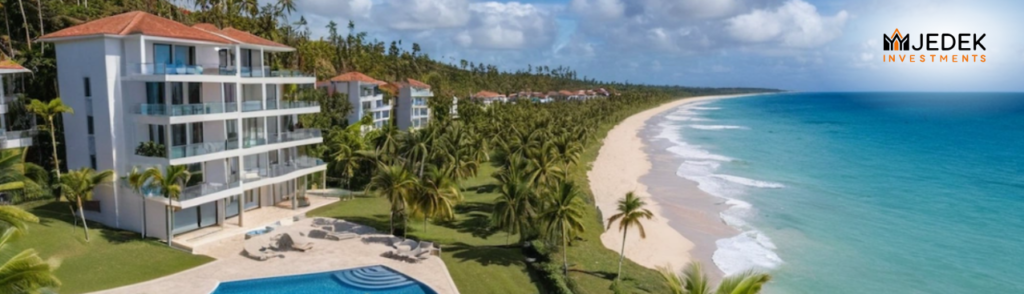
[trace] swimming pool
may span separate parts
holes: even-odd
[[[226,282],[221,282],[211,294],[256,293],[254,294],[340,293],[345,294],[349,293],[396,294],[436,294],[436,292],[420,282],[385,266],[378,265],[359,268],[317,273]]]

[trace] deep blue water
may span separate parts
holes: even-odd
[[[731,208],[722,214],[724,220],[745,233],[719,241],[714,260],[727,274],[751,267],[768,268],[775,278],[765,292],[772,293],[1024,293],[1024,94],[848,93],[794,93],[715,101],[674,110],[660,121],[662,136],[678,144],[669,150],[687,159],[677,174],[698,182],[703,190],[730,199]]]

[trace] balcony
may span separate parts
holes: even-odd
[[[238,144],[236,140],[226,140],[228,141],[210,142],[199,143],[177,146],[173,146],[169,148],[169,159],[175,159],[184,158],[203,155],[232,150],[238,149]]]
[[[262,66],[250,67],[222,66],[215,64],[194,64],[190,65],[184,64],[139,63],[129,64],[128,71],[130,75],[192,75],[239,76],[248,78],[255,77],[268,77],[272,78],[285,77],[313,77],[312,75],[296,70],[274,70],[269,67]]]
[[[429,97],[434,96],[434,95],[430,89],[422,89],[412,88],[411,91],[411,96],[418,97]]]
[[[246,169],[242,176],[244,182],[251,182],[288,175],[290,173],[300,170],[326,165],[326,163],[317,158],[303,156],[298,158],[293,159],[277,164],[270,165],[269,167],[256,168],[252,169]]]
[[[206,103],[204,104],[166,105],[162,104],[140,104],[139,114],[151,116],[182,116],[199,115],[216,114],[237,111],[237,103]]]
[[[0,128],[0,149],[18,148],[27,147],[32,145],[32,136],[34,136],[36,132],[35,130],[13,131],[7,131]]]
[[[248,148],[265,145],[290,142],[316,138],[322,137],[321,129],[302,129],[291,132],[283,132],[269,135],[265,137],[261,134],[253,136],[247,136],[243,141],[244,148]]]
[[[216,65],[196,65],[148,63],[137,63],[129,65],[128,71],[130,75],[204,75],[227,76],[235,75],[235,71],[230,67],[223,67]]]
[[[274,70],[269,67],[263,66],[257,66],[255,67],[241,67],[242,71],[240,75],[247,78],[256,77],[268,77],[272,78],[291,77],[312,77],[314,76],[297,70]]]
[[[205,196],[240,187],[241,182],[236,179],[235,181],[228,183],[209,183],[205,182],[195,185],[183,188],[177,200],[173,204],[176,206],[181,206],[181,202],[199,198]],[[159,187],[144,187],[141,191],[145,197],[152,197],[155,199],[167,200],[163,198],[162,191]],[[129,188],[126,183],[124,187]]]

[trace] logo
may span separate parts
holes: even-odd
[[[988,51],[983,42],[987,34],[967,33],[952,34],[948,33],[936,33],[918,34],[916,45],[911,44],[911,34],[902,34],[898,28],[891,34],[883,34],[883,51],[918,51],[941,52],[956,51],[960,54],[883,54],[883,62],[910,62],[914,63],[933,62],[946,63],[944,62],[957,63],[978,62],[985,63],[988,57],[984,54],[976,54],[980,51]]]

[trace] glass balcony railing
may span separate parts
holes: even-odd
[[[230,189],[240,187],[240,180],[228,183],[207,183],[205,182],[198,185],[187,187],[183,189],[179,198],[180,201],[189,200],[223,191]]]
[[[209,183],[205,182],[197,185],[186,187],[182,190],[177,201],[184,201],[201,197],[230,189],[239,187],[241,182],[236,179],[234,181],[227,183]],[[151,187],[143,187],[141,191],[144,196],[149,197],[163,197],[162,190],[158,187],[149,186]],[[125,183],[124,187],[129,187]],[[126,183],[126,180],[121,182]]]
[[[317,138],[322,136],[321,129],[301,129],[290,132],[283,132],[264,136],[261,134],[257,134],[245,137],[243,141],[244,148],[248,148],[265,145],[289,142]]]
[[[260,111],[264,110],[263,105],[261,101],[246,101],[242,102],[242,112]]]
[[[178,146],[173,146],[169,148],[169,159],[175,159],[210,154],[224,151],[238,149],[238,143],[234,140],[226,140],[228,141],[198,143]]]
[[[184,116],[195,115],[214,114],[237,111],[237,103],[205,103],[203,104],[169,105],[159,104],[140,104],[139,114],[154,116]]]
[[[314,101],[281,101],[280,104],[279,109],[291,109],[300,108],[315,107],[319,107],[319,103]]]
[[[313,77],[312,75],[296,70],[274,70],[269,67],[263,66],[256,66],[254,67],[240,67],[242,77]]]
[[[277,177],[286,175],[295,171],[319,166],[327,164],[320,159],[306,156],[301,156],[303,157],[294,158],[278,164],[273,164],[268,167],[254,168],[246,169],[242,175],[243,181],[248,182]]]
[[[197,65],[175,64],[149,63],[137,63],[130,66],[129,73],[135,75],[217,75],[226,76],[235,75],[235,70],[231,67],[222,67],[218,65]]]

